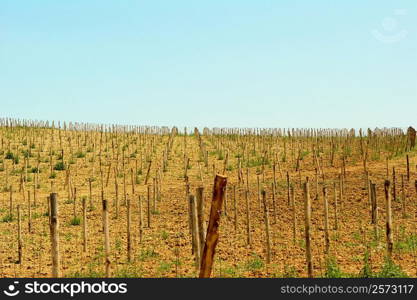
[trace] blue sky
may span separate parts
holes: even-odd
[[[417,125],[417,1],[306,1],[221,0],[203,1],[112,1],[74,0],[68,1],[0,0],[0,100],[2,117],[132,124],[225,127],[361,127]]]

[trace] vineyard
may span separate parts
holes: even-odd
[[[211,223],[218,232],[218,239],[210,272],[210,277],[417,277],[417,160],[414,129],[385,128],[372,130],[334,129],[290,129],[188,128],[110,125],[6,119],[0,119],[0,277],[200,277],[203,259],[210,251],[206,250],[210,226],[214,213],[219,212],[220,221]],[[221,180],[224,186],[220,194],[216,193],[215,180]],[[220,202],[212,209],[216,194]]]

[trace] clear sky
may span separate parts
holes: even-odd
[[[44,0],[0,0],[0,117],[4,117],[149,125],[229,127],[361,127],[417,125],[417,1],[333,1],[224,0],[196,1],[167,0],[137,1],[74,0],[68,1]]]

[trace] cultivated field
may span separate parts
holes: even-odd
[[[198,277],[212,200],[215,174],[226,176],[227,180],[211,277],[417,277],[417,157],[414,149],[415,130],[385,129],[363,131],[322,129],[197,129],[186,132],[181,128],[171,128],[58,123],[23,120],[0,119],[0,277]],[[57,202],[57,215],[52,204],[55,198]]]

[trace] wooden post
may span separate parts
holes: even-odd
[[[147,185],[149,177],[151,167],[152,161],[152,159],[149,163],[145,179],[144,184],[145,185]]]
[[[199,176],[202,183],[203,185],[204,183],[204,179],[200,163],[198,163],[199,171]]]
[[[109,182],[110,176],[112,164],[110,161],[110,165],[109,163],[106,179],[106,183],[105,186],[107,189]]]
[[[376,184],[375,184],[371,182],[371,224],[376,224],[377,220],[377,209],[376,192]]]
[[[13,189],[12,185],[10,185],[9,192],[9,210],[10,220],[14,219],[13,218]]]
[[[274,224],[278,223],[277,222],[277,211],[276,207],[275,192],[276,192],[275,189],[275,185],[276,184],[272,183],[272,201],[274,217]]]
[[[407,178],[407,182],[411,181],[410,180],[410,171],[409,160],[409,156],[407,153],[406,158],[406,162]]]
[[[293,242],[295,245],[296,241],[296,211],[295,198],[295,194],[294,187],[292,186],[290,187],[291,197],[291,203],[292,211],[293,235]]]
[[[139,242],[142,243],[143,235],[143,223],[142,206],[142,197],[143,196],[139,195],[138,200],[139,220]]]
[[[88,179],[89,185],[89,195],[90,209],[94,208],[93,207],[92,192],[92,179],[90,178]]]
[[[47,203],[47,209],[46,213],[48,217],[48,223],[50,226],[51,222],[51,209],[50,200],[50,196],[48,196],[46,197]]]
[[[370,189],[371,182],[369,178],[369,171],[367,171],[366,176],[366,180],[367,184],[366,186],[368,197],[368,204],[369,206],[367,207],[372,207],[371,196],[371,187]]]
[[[188,158],[185,159],[184,174],[184,178],[185,182],[188,182],[188,168],[190,159]]]
[[[70,175],[69,175],[68,176],[68,180],[67,191],[67,195],[68,201],[71,201],[72,197],[71,190],[71,182]],[[68,168],[68,175],[69,174],[70,171],[69,170]],[[51,192],[52,190],[52,186],[51,187]],[[51,184],[52,185],[52,181]]]
[[[393,170],[392,176],[393,180],[392,192],[393,194],[393,201],[395,202],[397,200],[396,195],[396,175],[395,168],[394,166],[392,170]]]
[[[123,205],[126,206],[127,204],[127,192],[126,175],[124,169],[123,172],[123,189],[124,201]]]
[[[86,199],[84,196],[82,199],[83,218],[83,252],[87,252],[87,210]]]
[[[128,195],[127,200],[127,258],[128,262],[131,262],[131,251],[132,253],[131,244],[131,211],[130,198]]]
[[[246,223],[247,239],[247,243],[250,247],[252,245],[251,226],[250,209],[249,194],[249,190],[245,190],[246,209]]]
[[[334,214],[335,220],[334,229],[337,230],[338,230],[338,204],[336,184],[334,181],[333,185],[333,189],[334,207]]]
[[[414,185],[416,195],[417,193],[417,180],[415,180]]]
[[[404,177],[405,177],[402,173],[401,178],[401,195],[402,213],[402,217],[405,218],[406,218],[406,194],[405,190]]]
[[[157,201],[156,192],[157,187],[156,184],[156,179],[154,176],[153,181],[153,209],[156,213],[157,209],[157,203],[156,199]]]
[[[260,183],[259,174],[257,174],[257,197],[259,208],[260,210],[261,208],[261,198]]]
[[[105,267],[106,277],[109,278],[110,276],[110,257],[109,259],[110,253],[110,240],[109,235],[108,214],[108,204],[107,200],[103,199],[102,198],[103,216],[103,221],[104,237],[105,257]]]
[[[339,199],[337,200],[339,200],[341,211],[341,215],[343,211],[343,203],[344,205],[343,196],[343,178],[341,174],[339,176]]]
[[[76,216],[76,197],[77,191],[76,187],[74,187],[73,200],[73,217],[75,220]]]
[[[249,168],[246,168],[246,190],[249,191],[249,182],[250,184],[249,179]],[[274,175],[274,181],[276,185],[276,180]]]
[[[236,185],[233,185],[233,202],[234,218],[234,229],[236,234],[237,232],[237,226],[238,220],[237,211],[237,207],[236,190]]]
[[[118,184],[116,180],[115,187],[115,199],[116,215],[116,219],[118,219],[119,215],[119,210],[120,206],[119,201],[119,195]]]
[[[35,174],[35,180],[36,178],[33,188],[33,199],[35,209],[37,205],[37,196],[36,198],[37,194],[36,192],[37,186],[37,177]]]
[[[199,238],[200,238],[199,230],[197,204],[196,197],[193,195],[189,195],[189,200],[191,208],[192,218],[192,242],[194,251],[195,259],[195,266],[197,270],[199,269],[200,261],[200,253],[201,255],[200,246],[200,242]]]
[[[327,256],[329,253],[330,246],[329,231],[328,209],[327,188],[325,187],[323,187],[323,191],[324,209],[324,221],[325,239],[325,252]]]
[[[161,193],[162,189],[162,180],[159,168],[158,171],[157,177],[158,175],[156,182],[156,200],[158,201],[162,201]]]
[[[386,228],[387,248],[387,254],[389,259],[391,259],[392,255],[393,247],[393,242],[392,221],[391,200],[390,181],[386,180],[384,186],[385,190],[386,208]]]
[[[224,215],[227,216],[228,216],[227,210],[228,200],[228,190],[231,190],[226,188],[224,194]]]
[[[192,208],[190,200],[189,202],[190,188],[190,184],[187,182],[185,186],[185,188],[186,200],[188,204],[188,221],[189,233],[191,237],[192,235],[192,229],[193,231],[192,222]],[[194,247],[192,247],[192,253],[194,253]]]
[[[135,188],[134,173],[133,168],[131,168],[131,183],[132,187],[131,185],[132,193],[132,198],[135,194]]]
[[[58,212],[58,208],[57,193],[51,193],[49,197],[50,203],[50,228],[51,240],[52,262],[52,278],[60,278],[60,264],[59,241],[59,229]]]
[[[152,227],[151,226],[151,210],[150,191],[150,187],[148,184],[147,189],[147,208],[148,228]]]
[[[264,212],[264,218],[266,237],[266,263],[269,264],[271,260],[271,243],[270,238],[269,219],[269,215],[267,202],[266,198],[266,194],[265,190],[262,190],[262,197]]]
[[[28,232],[31,233],[32,233],[32,214],[31,207],[30,194],[30,190],[27,191],[28,197]]]
[[[308,178],[307,176],[306,181],[303,185],[304,196],[305,204],[305,230],[306,252],[306,259],[307,263],[308,275],[309,278],[313,278],[313,267],[312,263],[311,242],[310,232],[311,222],[311,204],[309,192],[309,183]]]
[[[220,224],[220,220],[222,204],[224,196],[225,188],[227,184],[227,178],[220,175],[216,175],[214,182],[213,191],[213,195],[209,222],[207,232],[205,245],[204,246],[203,255],[201,259],[201,265],[199,277],[202,278],[210,278],[211,273],[215,251],[219,236],[218,232],[218,228]]]
[[[20,264],[22,263],[22,251],[23,247],[22,242],[21,222],[21,210],[20,205],[17,205],[18,224],[18,259],[17,263]]]
[[[377,202],[376,193],[376,184],[372,183],[371,183],[371,199],[372,205],[371,224],[375,225],[374,226],[374,229],[376,238],[378,238],[378,228],[377,224],[378,214]]]
[[[288,170],[286,174],[287,184],[287,197],[288,205],[290,205],[290,200],[291,202],[290,195],[290,190],[291,192],[290,188],[291,184],[290,183],[290,176]]]
[[[198,187],[196,190],[197,210],[198,223],[198,227],[200,246],[200,257],[201,259],[204,247],[205,235],[204,214],[204,199],[203,195],[204,189],[203,187]]]

